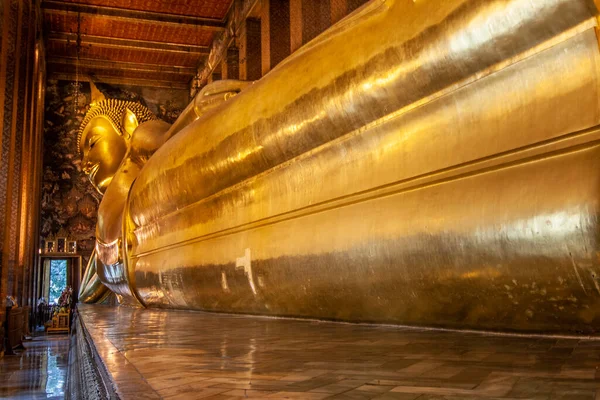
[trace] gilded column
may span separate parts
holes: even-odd
[[[0,80],[2,84],[2,102],[0,106],[2,110],[2,131],[0,137],[0,228],[0,254],[0,298],[2,302],[0,309],[4,310],[5,298],[12,286],[10,282],[11,272],[9,240],[10,226],[11,186],[10,177],[11,153],[11,136],[14,126],[15,95],[18,87],[18,70],[16,49],[17,49],[20,31],[22,4],[19,0],[4,0],[4,7],[3,46],[2,44],[3,55]]]
[[[33,74],[35,59],[35,25],[36,15],[32,5],[29,3],[28,24],[28,32],[26,50],[26,79],[24,95],[24,119],[21,150],[20,196],[19,219],[19,225],[18,262],[20,270],[21,283],[20,304],[26,305],[30,305],[30,291],[31,269],[30,252],[27,250],[37,242],[29,233],[30,218],[33,213],[31,198],[32,186],[31,188],[32,144],[33,140],[31,127],[32,123],[32,115],[34,108],[32,104],[33,90]]]
[[[5,246],[8,251],[7,263],[9,267],[9,274],[8,291],[16,296],[20,291],[20,281],[18,272],[19,268],[18,264],[19,218],[20,187],[22,136],[23,132],[25,96],[25,62],[27,49],[26,43],[28,35],[28,15],[30,6],[27,1],[20,1],[17,30],[17,38],[15,50],[15,83],[13,90],[12,125],[11,123],[7,190],[7,207],[5,231]]]

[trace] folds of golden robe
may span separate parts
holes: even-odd
[[[141,303],[150,306],[431,326],[533,331],[595,331],[600,329],[600,259],[599,238],[600,158],[599,101],[600,56],[596,31],[596,6],[592,0],[387,0],[378,0],[324,33],[245,91],[170,139],[146,164],[131,189],[124,215],[125,280]]]

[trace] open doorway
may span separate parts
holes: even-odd
[[[59,256],[41,256],[41,278],[39,282],[39,289],[40,297],[44,297],[47,304],[55,304],[64,289],[69,285],[73,290],[73,300],[75,304],[78,300],[78,294],[82,271],[82,260],[80,255],[76,256],[63,255]]]
[[[42,326],[51,319],[54,312],[58,306],[58,301],[64,289],[69,286],[73,289],[72,298],[73,305],[78,302],[78,294],[82,272],[82,255],[75,255],[61,254],[59,255],[41,255],[39,267],[36,291],[39,295],[36,303],[35,326]]]
[[[50,259],[49,277],[49,281],[47,297],[49,304],[58,304],[58,301],[64,289],[67,287],[68,277],[67,259]]]

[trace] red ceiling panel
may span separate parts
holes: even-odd
[[[124,49],[105,48],[96,45],[83,49],[80,56],[84,58],[88,58],[106,60],[169,66],[196,67],[199,61],[198,54],[165,52],[152,50]],[[52,56],[63,57],[76,57],[76,52],[74,44],[69,45],[65,42],[49,41],[47,49],[47,54]]]
[[[129,39],[204,46],[209,46],[212,42],[215,31],[208,28],[204,28],[199,26],[164,24],[148,22],[139,22],[132,23],[125,20],[102,16],[94,16],[86,15],[81,17],[81,34]],[[77,18],[76,14],[45,13],[44,17],[46,31],[58,32],[77,33]]]
[[[62,0],[66,2],[111,7],[133,10],[146,11],[206,18],[223,19],[234,0]]]
[[[141,79],[145,80],[164,81],[182,83],[187,83],[192,77],[192,75],[183,75],[165,72],[134,71],[102,68],[90,68],[80,67],[79,72],[80,76],[86,75],[91,76],[100,76],[120,78],[126,78],[139,80]],[[55,64],[51,62],[48,65],[49,72],[72,74],[76,74],[76,69],[75,65]]]
[[[90,11],[79,14],[73,11],[66,12],[63,3],[68,3],[102,7],[111,7],[117,9],[211,19],[217,21],[224,21],[233,0],[54,0],[44,11],[44,28],[47,33],[78,33],[78,22],[81,34],[99,38],[88,38],[84,36],[80,56],[85,59],[110,61],[116,68],[109,68],[106,63],[96,65],[92,62],[87,61],[79,68],[82,74],[147,82],[151,85],[153,81],[169,82],[186,85],[192,77],[196,68],[206,60],[206,55],[201,55],[199,51],[188,53],[189,49],[169,44],[209,47],[215,38],[223,30],[214,27],[190,24],[179,24],[147,14],[117,12],[114,16],[95,14]],[[49,59],[49,71],[72,76],[75,71],[74,58],[76,54],[75,42],[65,42],[64,37],[75,37],[62,35],[48,35],[47,52]],[[190,67],[186,74],[179,74],[171,68],[166,68],[164,72],[156,72],[156,65],[168,67]],[[111,41],[111,37],[120,40]],[[153,42],[166,43],[159,45]],[[94,42],[90,47],[89,41]],[[128,63],[123,67],[122,62]]]

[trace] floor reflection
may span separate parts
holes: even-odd
[[[5,356],[0,359],[0,399],[63,399],[66,386],[69,341],[67,335],[55,336],[44,336],[35,337],[32,341],[24,342],[25,350],[19,351],[16,356]]]
[[[118,395],[124,400],[153,399],[169,399],[246,400],[250,398],[327,399],[345,399],[464,400],[471,399],[600,400],[600,338],[525,337],[397,328],[387,326],[348,324],[179,311],[81,305],[79,312],[97,351],[115,382]]]

